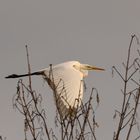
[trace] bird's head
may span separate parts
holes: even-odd
[[[73,65],[73,67],[83,73],[83,75],[85,78],[88,74],[89,69],[90,70],[102,71],[106,70],[105,69],[94,66],[92,66],[88,64],[81,64],[80,62],[76,61]]]

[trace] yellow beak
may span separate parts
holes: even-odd
[[[93,66],[89,65],[83,65],[86,67],[83,69],[90,70],[97,70],[104,71],[105,69]]]

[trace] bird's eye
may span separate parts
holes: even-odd
[[[72,66],[76,69],[79,68],[75,65]]]
[[[77,66],[75,65],[72,66],[76,69],[77,69]]]
[[[73,67],[77,70],[79,70],[79,67],[77,65],[73,65]]]

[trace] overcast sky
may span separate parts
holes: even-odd
[[[27,67],[25,45],[29,45],[30,58],[32,69],[32,71],[48,67],[50,63],[55,64],[71,60],[77,60],[83,63],[86,63],[105,68],[106,72],[89,72],[90,76],[86,79],[86,83],[89,90],[94,86],[98,89],[101,101],[100,106],[97,111],[97,120],[100,126],[97,130],[97,138],[100,140],[111,140],[115,128],[112,117],[113,117],[114,111],[121,103],[121,92],[120,94],[121,85],[117,78],[112,78],[111,73],[111,68],[114,64],[119,67],[126,58],[127,51],[131,36],[134,32],[140,39],[140,0],[62,0],[1,0],[0,5],[0,72],[0,135],[7,137],[7,140],[15,140],[24,139],[23,132],[23,118],[19,113],[12,108],[12,98],[16,92],[16,88],[17,80],[7,80],[3,78],[9,74],[16,73],[23,73],[27,72]],[[36,77],[33,80],[33,88],[47,98],[47,108],[49,112],[54,109],[54,105],[52,93],[48,86],[43,86],[43,79]],[[50,122],[55,121],[50,112]]]

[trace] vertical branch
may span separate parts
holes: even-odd
[[[125,71],[124,85],[123,94],[123,100],[121,113],[120,118],[119,124],[117,132],[115,139],[116,140],[118,140],[120,134],[121,128],[123,124],[124,117],[125,113],[124,110],[126,102],[126,94],[127,90],[126,92],[127,88],[128,76],[129,65],[130,59],[130,54],[133,40],[135,36],[136,35],[132,35],[131,38],[130,45],[129,46],[127,59]]]
[[[34,140],[37,140],[39,135],[42,136],[39,134],[44,133],[41,131],[44,131],[48,139],[49,140],[50,140],[50,135],[48,129],[47,123],[46,120],[46,116],[44,112],[44,109],[39,109],[38,104],[40,103],[40,99],[41,95],[36,96],[38,95],[32,89],[31,73],[30,63],[29,61],[29,57],[28,48],[26,44],[27,61],[28,66],[29,82],[29,86],[24,85],[21,79],[20,81],[19,79],[17,91],[17,96],[15,96],[15,106],[21,114],[23,114],[25,118],[25,130],[24,128],[25,135],[25,139],[27,139],[26,130],[27,132],[29,127],[29,129],[31,134]]]
[[[123,113],[124,111],[125,104],[126,102],[125,103],[126,97],[126,92],[127,88],[128,76],[129,66],[130,58],[130,54],[133,40],[135,36],[136,35],[132,35],[131,38],[131,39],[128,51],[127,61],[126,65],[125,76],[124,86],[124,90],[122,91],[124,91],[124,95],[122,109],[121,114],[125,114]],[[123,116],[122,115],[122,117],[123,117]]]
[[[140,97],[140,88],[139,86],[138,92],[136,96],[136,100],[133,114],[132,113],[132,117],[129,129],[128,131],[126,140],[129,140],[130,135],[132,128],[134,124],[135,117],[138,106]]]
[[[32,90],[31,81],[31,77],[30,73],[31,75],[31,70],[29,58],[28,48],[27,44],[25,47],[26,47],[27,60],[28,69],[29,79],[29,86],[30,90]]]
[[[137,41],[138,40],[136,36],[137,35],[133,35],[132,34],[131,39],[128,50],[127,59],[125,69],[125,74],[124,79],[121,73],[114,67],[113,68],[121,78],[122,79],[124,83],[123,92],[123,100],[121,110],[121,112],[117,111],[118,112],[120,117],[119,120],[118,127],[116,133],[114,137],[114,140],[119,140],[120,133],[122,130],[123,129],[127,127],[127,129],[129,124],[131,126],[129,127],[127,136],[126,140],[128,140],[133,126],[133,124],[135,117],[138,104],[139,100],[139,97],[136,95],[136,99],[135,103],[134,108],[131,108],[129,112],[128,109],[129,111],[129,106],[131,102],[131,98],[133,94],[135,95],[136,93],[132,93],[135,92],[137,88],[135,89],[134,89],[128,93],[127,92],[128,84],[130,83],[129,81],[133,79],[133,78],[136,73],[140,68],[136,68],[135,66],[135,62],[137,58],[135,58],[132,64],[130,64],[131,52],[132,44],[135,37]],[[134,69],[132,73],[131,70],[132,70],[134,66],[135,70]],[[131,72],[131,75],[130,73]],[[124,123],[125,122],[127,123]]]

